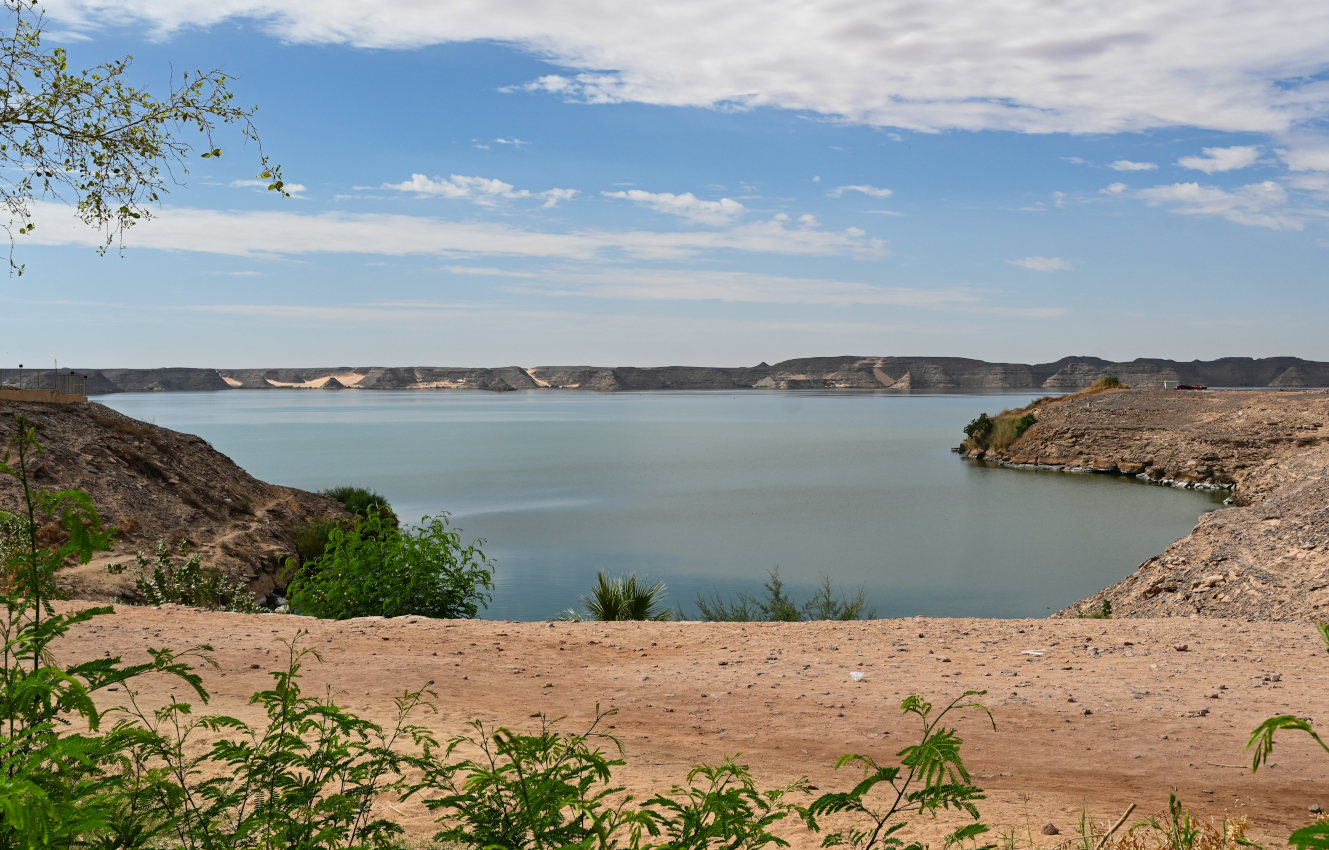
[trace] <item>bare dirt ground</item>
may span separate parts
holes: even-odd
[[[271,683],[269,671],[283,668],[286,649],[276,641],[307,631],[301,642],[324,656],[303,670],[306,694],[340,691],[342,704],[381,723],[390,720],[393,696],[433,680],[439,713],[418,718],[444,737],[467,732],[472,719],[525,732],[539,729],[539,716],[564,717],[560,729],[583,731],[599,707],[618,711],[607,723],[622,743],[628,764],[615,777],[645,795],[683,781],[691,764],[739,753],[765,788],[807,777],[822,790],[847,789],[859,776],[834,774],[833,763],[844,752],[864,752],[886,761],[917,737],[917,725],[898,711],[902,698],[915,691],[941,704],[969,689],[985,689],[997,730],[976,710],[956,716],[968,764],[989,798],[980,806],[987,823],[1048,848],[1075,832],[1082,808],[1100,825],[1113,821],[1132,802],[1140,805],[1132,820],[1165,810],[1170,792],[1200,816],[1246,815],[1256,836],[1280,846],[1291,830],[1309,822],[1312,803],[1329,808],[1329,758],[1304,736],[1283,735],[1269,766],[1253,776],[1244,746],[1253,728],[1270,715],[1292,713],[1329,725],[1325,650],[1311,625],[1212,619],[1056,620],[907,619],[848,623],[756,624],[437,621],[416,617],[329,622],[291,616],[219,614],[174,607],[121,607],[76,629],[57,649],[63,662],[108,654],[143,661],[148,647],[184,648],[210,642],[220,667],[205,674],[213,712],[261,721],[248,697]],[[432,834],[430,815],[407,802],[390,813],[415,835]],[[156,705],[187,690],[177,682],[140,682],[141,704]],[[946,821],[911,831],[934,840],[957,821]],[[816,842],[797,828],[789,833],[799,847]],[[1059,827],[1061,836],[1041,835],[1045,823]]]

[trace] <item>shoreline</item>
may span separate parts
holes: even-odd
[[[1068,396],[1036,408],[1037,420],[1005,450],[973,458],[977,461],[1012,467],[1122,474],[1175,487],[1231,491],[1227,507],[1203,515],[1191,533],[1142,563],[1128,577],[1054,614],[1067,618],[1099,610],[1106,601],[1116,616],[1143,617],[1223,616],[1251,619],[1316,621],[1329,617],[1329,497],[1329,391],[1231,391],[1216,393],[1180,393],[1158,390],[1115,390],[1092,396],[1092,404]]]

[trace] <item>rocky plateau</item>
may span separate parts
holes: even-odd
[[[1099,611],[1107,600],[1114,616],[1145,617],[1204,616],[1275,620],[1322,620],[1329,616],[1329,391],[1229,391],[1123,390],[1082,397],[1068,397],[1036,408],[1037,421],[1005,451],[983,459],[1013,466],[1131,475],[1175,486],[1231,489],[1230,505],[1203,515],[1191,533],[1141,565],[1122,581],[1060,612],[1061,617]]]

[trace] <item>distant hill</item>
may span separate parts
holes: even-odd
[[[458,367],[356,367],[241,369],[170,368],[152,369],[86,369],[89,394],[120,392],[295,388],[322,389],[458,389],[500,391],[546,388],[597,391],[741,389],[1040,389],[1070,391],[1082,389],[1104,375],[1114,375],[1133,387],[1161,387],[1165,381],[1228,387],[1329,387],[1329,363],[1291,357],[1239,358],[1184,362],[1147,358],[1118,362],[1078,355],[1040,364],[996,363],[956,357],[900,357],[840,356],[796,359],[747,367],[635,367],[563,366],[466,368]]]

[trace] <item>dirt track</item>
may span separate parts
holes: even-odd
[[[266,672],[282,666],[285,649],[275,641],[308,629],[302,641],[325,659],[306,668],[305,691],[342,690],[344,705],[382,722],[388,720],[392,696],[434,680],[440,712],[420,719],[445,736],[463,732],[471,719],[528,731],[538,727],[538,714],[564,718],[567,730],[584,728],[599,705],[619,712],[608,721],[625,748],[628,764],[617,776],[639,793],[660,790],[683,780],[691,764],[740,752],[765,788],[807,775],[820,789],[847,788],[857,776],[833,776],[837,756],[854,750],[888,758],[915,738],[915,726],[902,719],[898,703],[911,692],[941,703],[969,689],[986,689],[998,730],[972,710],[957,718],[968,763],[990,797],[981,807],[988,823],[1049,845],[1072,834],[1083,805],[1097,822],[1112,821],[1133,801],[1139,816],[1164,810],[1171,791],[1202,816],[1246,813],[1257,833],[1281,844],[1291,830],[1308,822],[1311,803],[1329,807],[1329,758],[1302,735],[1281,738],[1270,767],[1252,776],[1243,746],[1253,728],[1268,715],[1293,712],[1329,725],[1325,651],[1309,625],[1197,619],[1125,620],[891,620],[842,624],[524,623],[403,619],[332,622],[277,615],[252,616],[119,606],[117,613],[81,626],[58,650],[65,661],[109,653],[140,660],[148,647],[214,644],[220,670],[206,674],[212,711],[257,720],[247,696],[272,682]],[[407,806],[394,813],[414,834],[430,834],[429,815]],[[146,705],[165,701],[171,682],[141,687]],[[1062,829],[1058,838],[1038,834],[1047,821]],[[924,834],[936,838],[942,825],[924,824]]]

